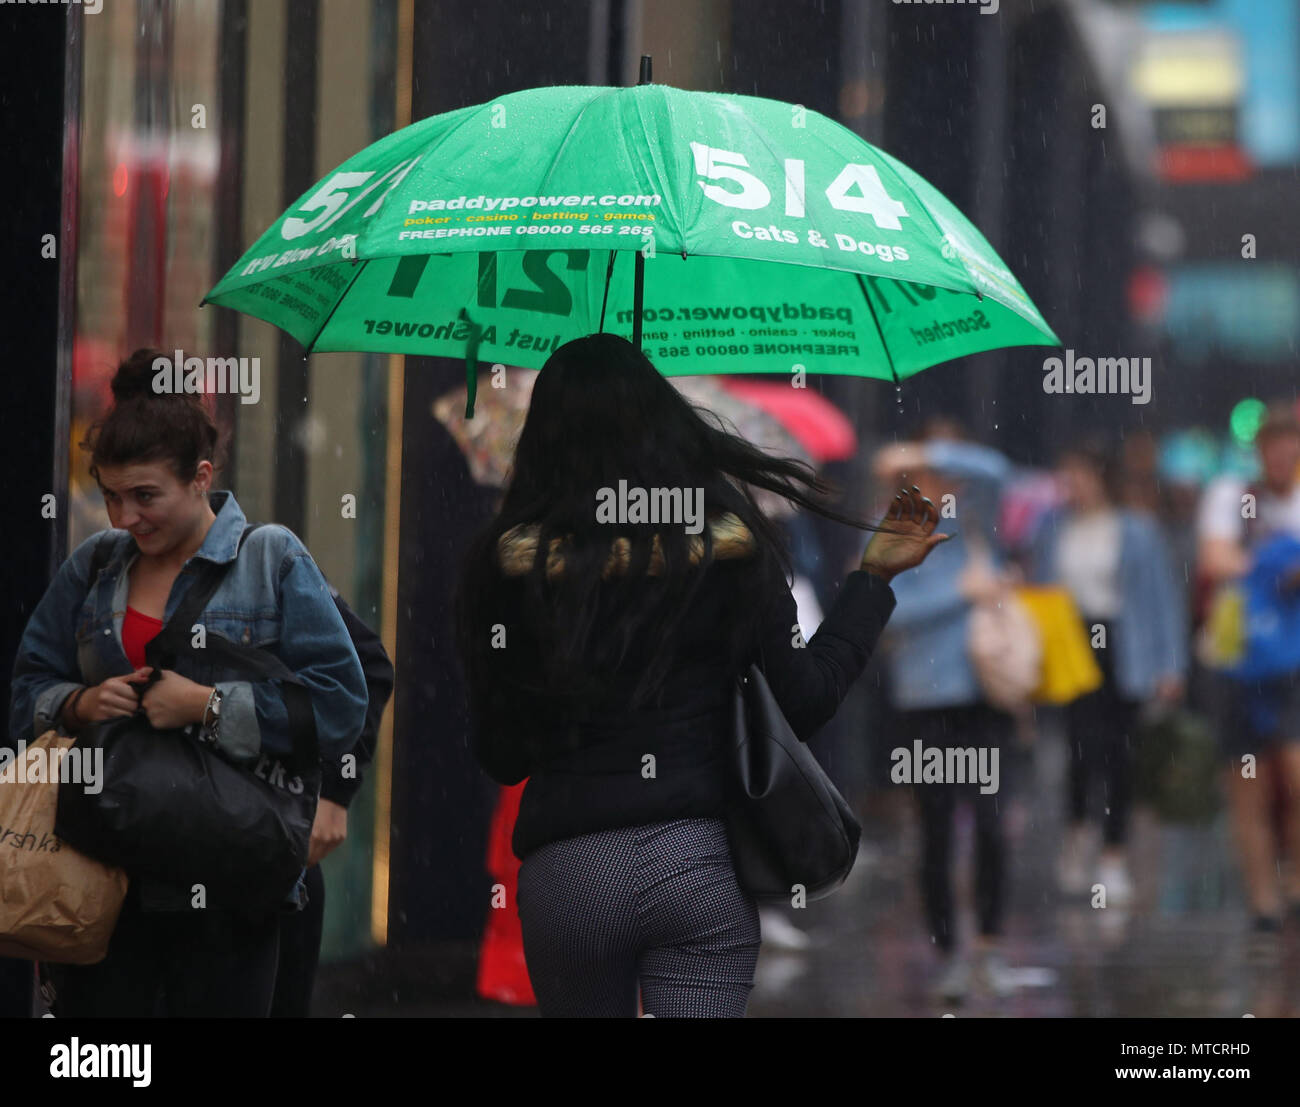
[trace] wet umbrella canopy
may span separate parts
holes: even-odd
[[[273,322],[310,349],[389,352],[469,358],[469,414],[474,400],[473,365],[478,359],[538,369],[563,342],[601,329],[633,337],[664,374],[797,371],[902,379],[948,359],[1004,346],[1060,344],[1017,281],[982,236],[942,195],[904,165],[819,113],[773,100],[644,84],[629,88],[582,86],[526,90],[415,123],[364,149],[311,189],[232,267],[205,299]],[[634,326],[635,272],[644,264],[644,331]]]

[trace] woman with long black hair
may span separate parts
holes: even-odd
[[[752,985],[760,937],[755,902],[737,883],[722,818],[727,784],[724,755],[734,683],[745,664],[757,659],[794,732],[805,741],[830,719],[866,663],[894,604],[889,579],[920,562],[945,536],[933,535],[938,513],[913,490],[896,496],[882,529],[840,514],[821,502],[831,488],[803,463],[770,457],[693,409],[640,351],[618,336],[596,333],[557,349],[539,373],[502,507],[468,548],[456,600],[456,627],[471,702],[473,750],[488,774],[504,785],[528,778],[512,843],[521,864],[518,904],[530,977],[543,1015],[635,1016],[639,992],[645,1013],[656,1016],[742,1016]],[[874,532],[858,571],[850,573],[818,632],[806,643],[799,632],[786,552],[750,490],[765,488],[829,518]]]

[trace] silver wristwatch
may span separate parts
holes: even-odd
[[[204,714],[205,723],[200,728],[199,740],[211,743],[216,741],[219,726],[222,695],[221,691],[215,687],[209,697]]]

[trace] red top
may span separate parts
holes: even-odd
[[[163,625],[163,620],[147,616],[128,605],[123,623],[122,632],[124,650],[133,668],[140,668],[146,664],[145,651],[146,644],[159,633]]]

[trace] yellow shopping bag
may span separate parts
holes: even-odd
[[[1197,641],[1197,657],[1206,667],[1217,670],[1232,669],[1241,663],[1245,645],[1245,598],[1241,589],[1233,585],[1224,585],[1214,593],[1208,613],[1199,633]]]
[[[1041,679],[1031,698],[1036,703],[1055,705],[1065,704],[1100,687],[1103,677],[1094,658],[1086,628],[1068,591],[1060,586],[1020,586],[1017,595],[1038,626],[1042,645]]]

